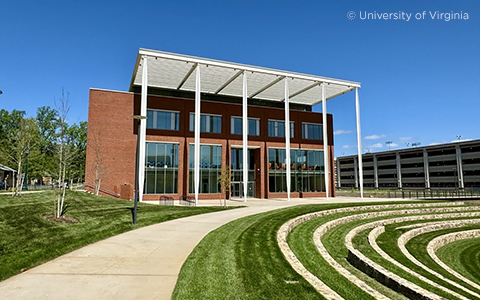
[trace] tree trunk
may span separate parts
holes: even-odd
[[[23,180],[24,176],[21,172],[22,164],[22,157],[20,156],[19,160],[18,158],[18,162],[17,177],[15,182],[16,184],[16,188],[13,189],[12,194],[14,196],[18,196],[21,194],[21,190],[23,185]]]

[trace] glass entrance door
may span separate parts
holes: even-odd
[[[230,165],[232,177],[232,181],[231,192],[232,198],[242,198],[244,185],[243,184],[243,149],[231,148],[231,163]],[[249,149],[247,155],[248,160],[247,163],[248,170],[247,195],[249,197],[255,197],[255,154],[254,150]]]

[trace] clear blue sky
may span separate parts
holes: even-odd
[[[38,106],[54,105],[54,99],[60,97],[62,88],[70,92],[71,109],[69,119],[72,123],[88,119],[88,92],[90,87],[127,91],[139,47],[148,48],[362,82],[360,94],[363,150],[379,151],[388,149],[384,142],[391,141],[399,148],[406,147],[405,143],[420,142],[424,145],[454,141],[459,134],[464,139],[480,139],[480,1],[385,1],[236,1],[47,1],[3,1],[0,31],[0,108],[26,110],[28,115],[34,115]],[[356,154],[354,94],[350,93],[328,102],[327,110],[334,114],[334,130],[347,133],[335,135],[336,156]],[[430,17],[437,11],[441,13],[461,13],[462,19],[448,20]],[[365,13],[390,13],[389,19],[365,19]],[[403,13],[411,14],[409,20],[394,19],[393,13]],[[356,13],[353,21],[348,18],[348,12]]]

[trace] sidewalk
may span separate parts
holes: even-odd
[[[367,199],[336,197],[327,200],[323,198],[309,199],[293,199],[289,202],[284,199],[272,199],[266,200],[252,199],[245,203],[241,201],[227,201],[228,205],[247,205],[247,207],[226,211],[205,214],[174,220],[137,229],[87,246],[57,258],[49,262],[6,280],[0,283],[0,298],[5,299],[151,299],[170,299],[179,273],[183,263],[194,248],[206,234],[218,227],[235,219],[284,207],[305,204],[388,201],[393,199]],[[211,203],[202,201],[200,205],[220,205],[218,200]]]

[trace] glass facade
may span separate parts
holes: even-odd
[[[200,145],[200,182],[199,193],[221,193],[221,188],[218,182],[218,176],[220,175],[222,162],[222,146],[208,145]],[[189,193],[194,193],[194,157],[195,149],[193,143],[189,147]]]
[[[178,193],[178,160],[179,162],[178,144],[166,143],[146,142],[145,181],[144,194],[169,194]]]
[[[200,128],[201,132],[217,133],[221,133],[222,129],[222,116],[216,115],[201,114],[200,121]],[[195,129],[195,115],[194,113],[190,113],[190,118],[189,127],[190,131],[194,131]]]
[[[290,151],[292,166],[286,166],[286,149],[268,148],[269,192],[286,192],[286,168],[289,167],[291,171],[291,192],[325,192],[324,169],[324,154],[322,150],[313,150],[291,149]]]
[[[243,163],[243,149],[236,148],[232,148],[230,158],[231,156],[230,171],[231,169],[232,179],[231,177],[232,182],[231,193],[232,197],[243,197],[244,193],[243,192],[244,187],[243,184],[243,168],[248,166],[248,176],[247,185],[248,187],[247,196],[251,197],[255,197],[255,161],[254,150],[248,150],[247,157],[247,165],[245,166]]]
[[[150,129],[174,130],[179,130],[179,112],[168,111],[156,110],[147,110],[147,128]]]
[[[274,120],[269,120],[268,123],[268,136],[271,137],[285,137],[285,123],[284,121]],[[294,123],[292,120],[290,123],[290,138],[294,138]]]
[[[260,119],[248,118],[248,135],[255,136],[259,136],[260,134]],[[242,124],[242,117],[232,117],[231,120],[231,134],[241,134],[243,133]]]
[[[321,124],[303,123],[302,124],[302,138],[304,139],[323,140],[323,127]]]

